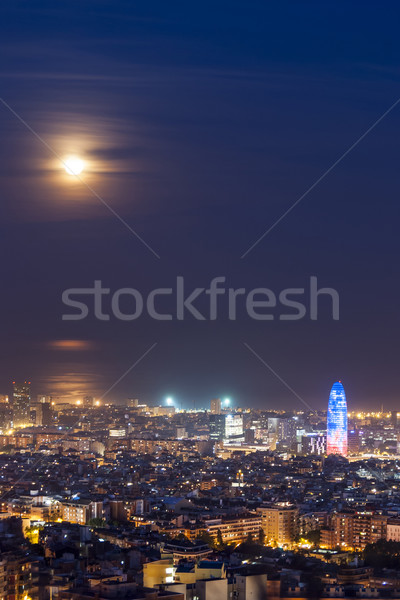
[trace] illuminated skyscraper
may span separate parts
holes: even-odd
[[[214,441],[219,441],[223,440],[225,432],[225,419],[226,419],[225,415],[217,414],[211,414],[209,419],[210,435],[210,439]]]
[[[333,384],[330,394],[327,415],[327,454],[339,454],[343,456],[347,456],[347,447],[348,443],[347,434],[347,405],[345,392],[342,384],[340,381]]]
[[[238,443],[244,441],[243,427],[243,416],[236,414],[228,414],[225,418],[225,441],[229,443]]]
[[[30,382],[16,383],[14,380],[13,385],[13,399],[12,403],[13,417],[13,425],[19,427],[25,426],[25,427],[29,426],[30,422]]]

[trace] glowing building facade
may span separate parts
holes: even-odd
[[[230,443],[240,442],[244,441],[243,424],[243,416],[236,414],[229,414],[225,416],[225,442]]]
[[[339,454],[343,456],[347,456],[347,447],[348,443],[347,432],[347,403],[344,388],[340,381],[333,384],[330,394],[327,415],[327,454]]]

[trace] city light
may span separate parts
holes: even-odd
[[[0,8],[4,53],[0,99],[2,119],[2,308],[0,402],[0,600],[400,600],[400,400],[397,389],[398,196],[397,147],[400,104],[395,88],[400,3],[292,3],[168,4],[101,2],[2,2]]]

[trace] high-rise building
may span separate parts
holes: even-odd
[[[6,593],[0,598],[12,598],[15,600],[23,600],[27,598],[37,599],[39,596],[39,561],[21,552],[14,551],[4,552],[2,558],[2,578],[6,583]],[[0,583],[3,588],[3,582]]]
[[[304,436],[302,436],[302,443],[301,441],[303,455],[326,455],[326,434],[323,432],[311,432],[313,433],[308,433]]]
[[[209,419],[210,439],[214,441],[219,441],[223,440],[225,433],[225,415],[217,414],[212,414]]]
[[[363,510],[354,512],[348,510],[332,514],[329,519],[329,527],[321,529],[321,546],[332,549],[337,547],[352,548],[356,550],[363,550],[367,544],[372,544],[387,536],[387,529],[388,517],[384,515],[376,514],[372,511]]]
[[[94,405],[94,400],[93,396],[87,395],[85,396],[84,396],[82,401],[82,405],[87,408],[95,406]]]
[[[38,398],[42,408],[42,426],[51,426],[53,422],[53,412],[52,405],[53,405],[51,396],[42,396]]]
[[[279,423],[280,419],[276,417],[269,417],[268,420],[268,443],[270,450],[274,451],[276,449],[276,445],[278,440],[278,433]]]
[[[296,431],[298,427],[298,422],[297,418],[291,417],[284,418],[280,418],[279,422],[278,437],[278,442],[283,442],[290,446],[295,444],[296,438]]]
[[[9,402],[9,397],[6,395],[0,394],[0,429],[2,430],[6,429],[10,429],[12,421],[12,410],[11,405]],[[0,593],[1,594],[1,590]]]
[[[43,423],[42,406],[39,402],[31,402],[30,405],[30,420],[32,424],[38,426],[42,426]]]
[[[257,508],[257,513],[261,514],[262,522],[262,528],[264,532],[267,544],[276,544],[279,546],[286,544],[291,544],[294,540],[298,530],[298,510],[295,506],[284,503],[278,503],[269,507],[261,507]]]
[[[349,431],[348,432],[348,452],[351,454],[358,454],[360,450],[361,444],[361,433],[358,429],[354,429]]]
[[[214,414],[220,415],[221,413],[221,399],[219,398],[215,398],[217,399],[213,399],[212,398],[210,407],[211,409],[211,413]]]
[[[330,394],[327,415],[327,454],[339,454],[343,456],[347,456],[348,439],[347,438],[347,405],[345,392],[342,384],[340,381],[333,384]]]
[[[396,430],[400,428],[400,412],[396,411],[391,411],[391,421],[394,429]]]
[[[13,384],[13,400],[12,404],[13,414],[13,423],[14,427],[29,426],[30,422],[30,382],[26,381],[22,383],[18,383],[14,381]]]
[[[225,441],[233,443],[238,442],[244,442],[243,423],[243,416],[236,414],[227,414],[225,420]]]
[[[10,405],[7,403],[0,403],[0,428],[1,430],[10,429],[12,421],[12,411]]]
[[[31,421],[33,425],[40,426],[52,426],[52,418],[51,397],[42,395],[37,397],[37,402],[30,402],[30,411]]]

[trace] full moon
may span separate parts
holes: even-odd
[[[84,167],[84,163],[83,160],[78,157],[74,156],[70,156],[63,161],[64,167],[66,171],[69,175],[74,175],[74,176],[78,175],[82,172]]]

